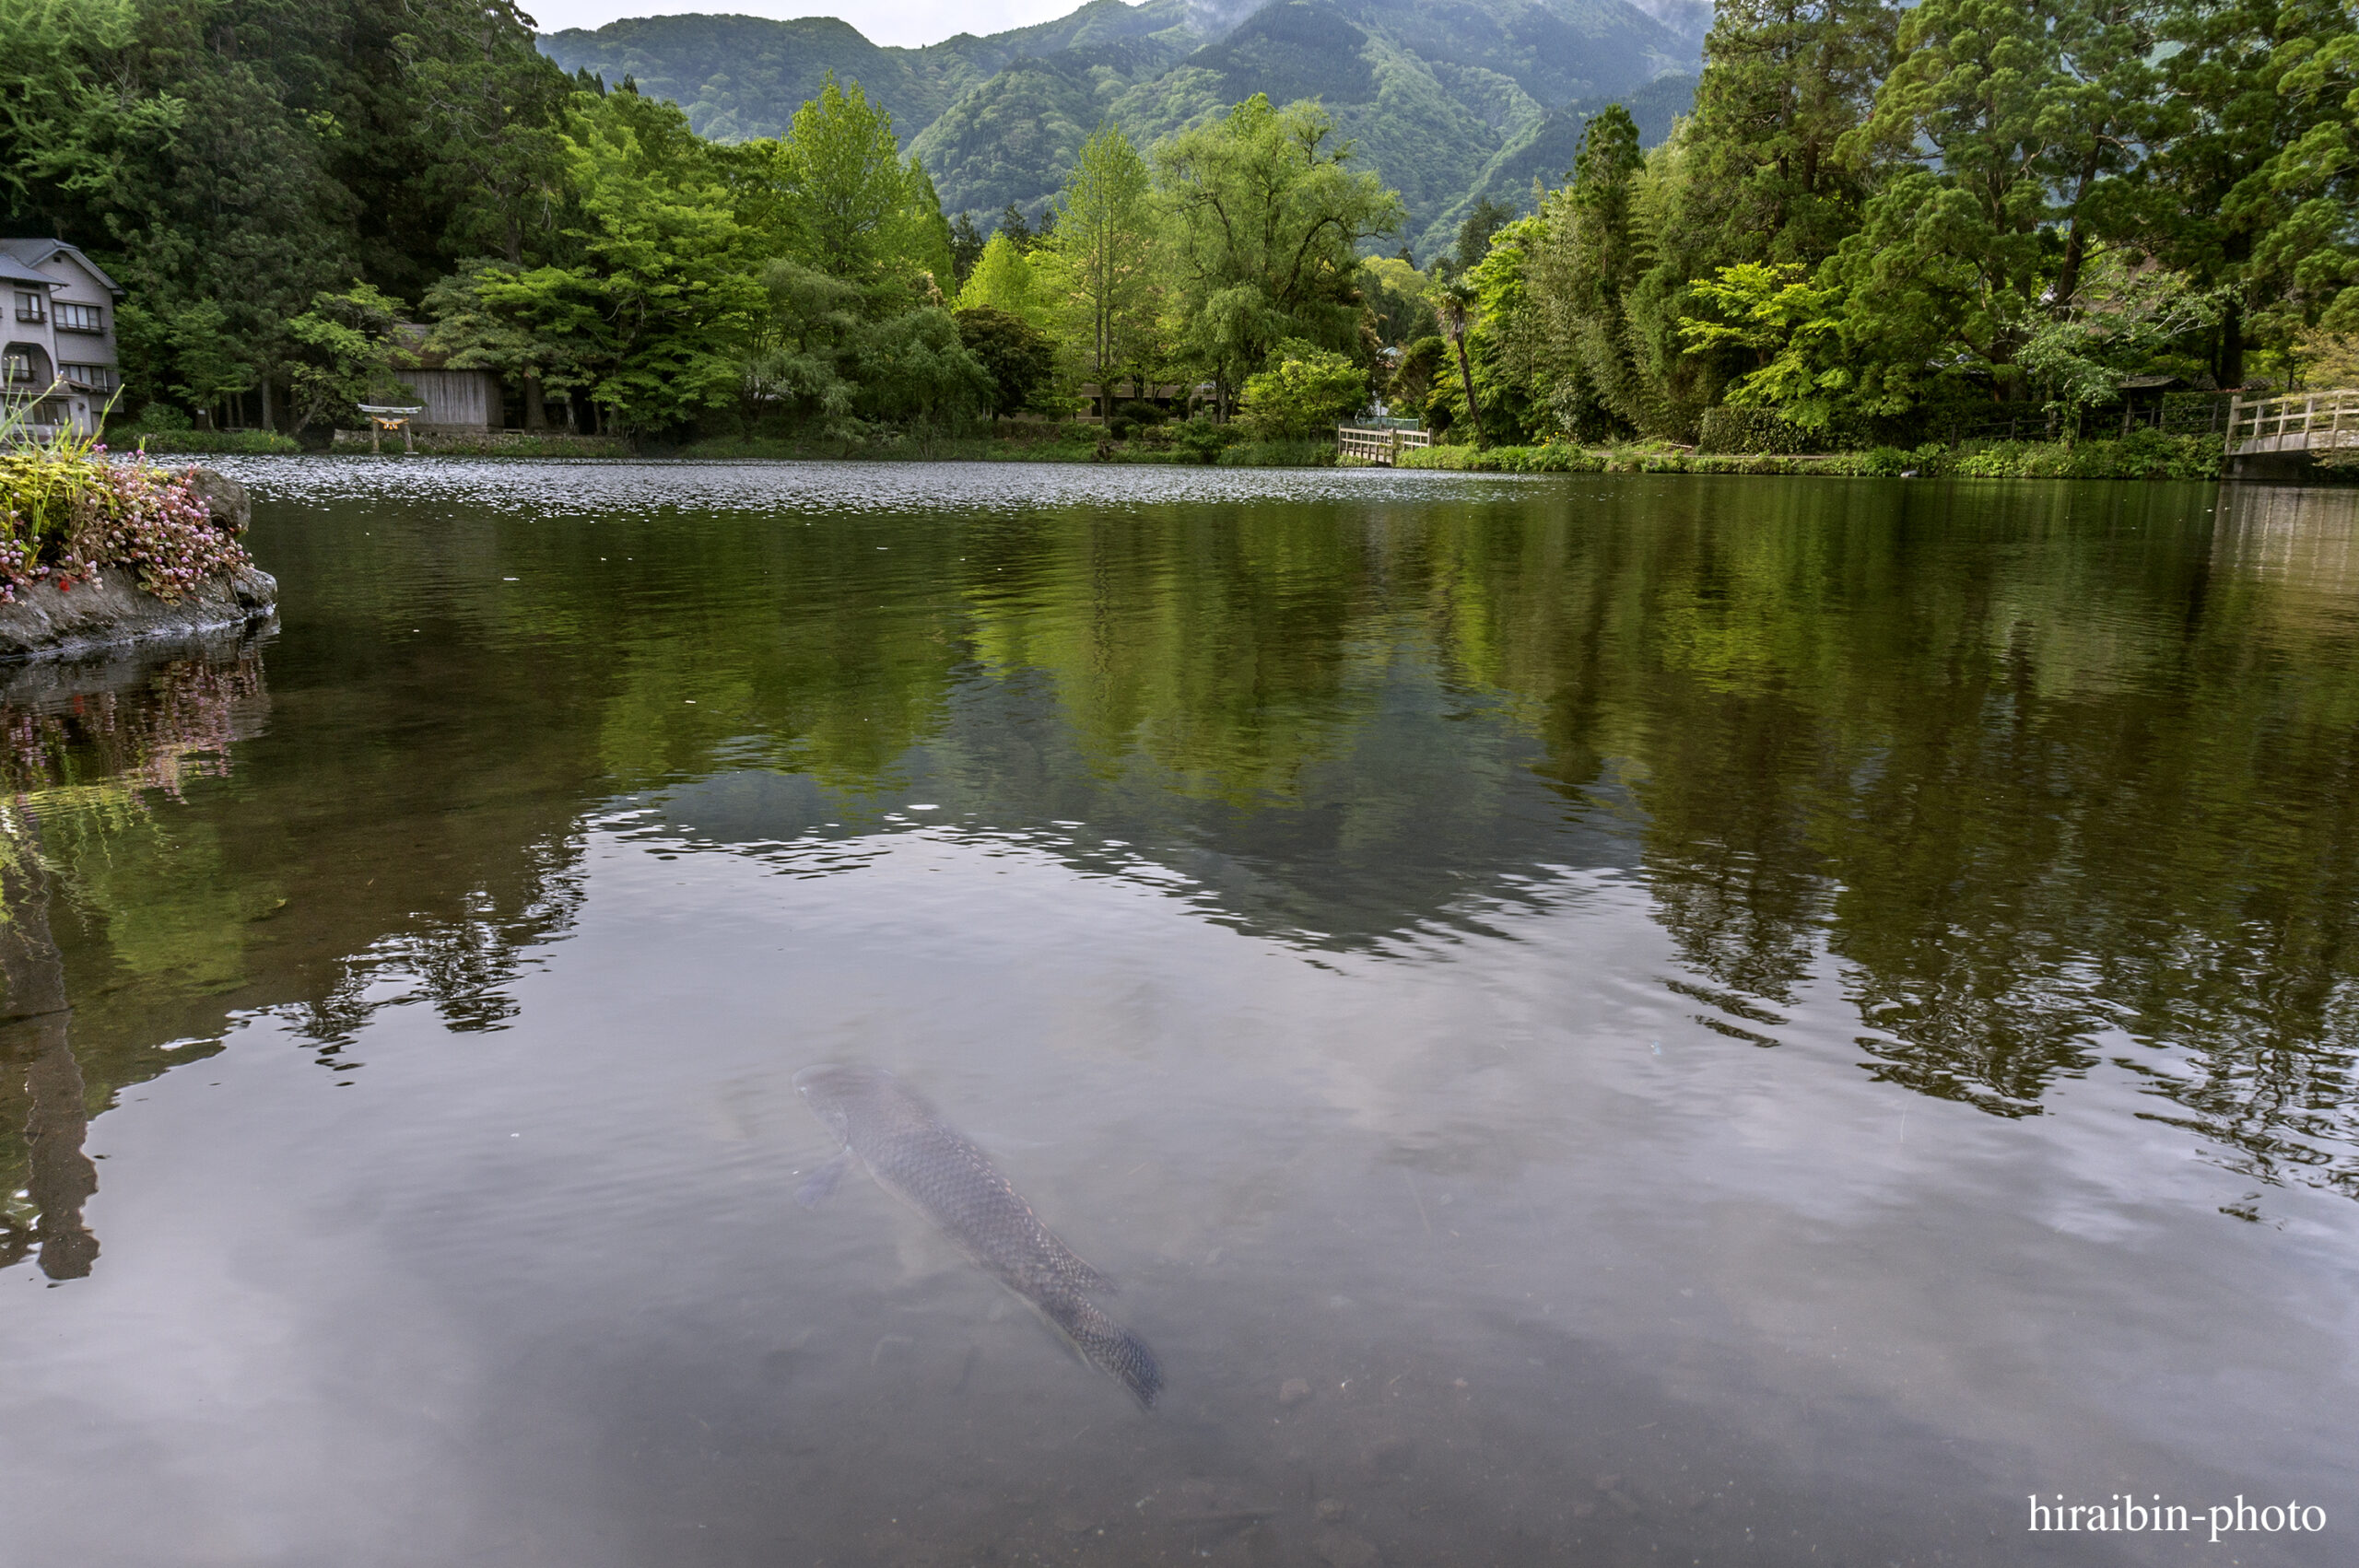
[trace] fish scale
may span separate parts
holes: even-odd
[[[1043,1225],[1030,1206],[977,1145],[945,1123],[921,1096],[882,1069],[830,1065],[808,1069],[795,1076],[795,1086],[814,1110],[843,1141],[843,1152],[807,1184],[799,1199],[814,1203],[829,1192],[845,1162],[856,1158],[881,1188],[921,1214],[976,1263],[1043,1314],[1089,1362],[1119,1379],[1143,1405],[1151,1407],[1163,1383],[1160,1370],[1149,1348],[1086,1298],[1114,1287]]]

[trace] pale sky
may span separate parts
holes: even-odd
[[[841,17],[875,43],[911,46],[933,42],[960,32],[986,34],[1061,17],[1079,8],[1084,0],[862,0],[862,4],[834,0],[523,0],[522,7],[546,33],[571,28],[594,28],[618,18],[677,13],[733,14],[787,18],[822,15]]]

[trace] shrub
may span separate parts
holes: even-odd
[[[1843,465],[1843,471],[1858,476],[1879,477],[1897,477],[1913,472],[1921,476],[1929,472],[1929,460],[1921,459],[1917,452],[1893,446],[1880,446],[1864,452],[1850,454]],[[1935,448],[1943,461],[1940,466],[1946,466],[1947,451]]]
[[[255,429],[205,431],[182,428],[134,436],[139,451],[192,454],[290,454],[301,451],[301,444],[293,438],[276,431]]]
[[[153,400],[142,408],[135,417],[107,420],[106,435],[118,443],[139,436],[158,433],[185,431],[193,427],[189,415],[178,407],[159,400]]]
[[[1227,447],[1218,454],[1217,462],[1220,466],[1245,467],[1282,467],[1334,466],[1338,453],[1332,438],[1304,437],[1282,439],[1239,441]]]
[[[2222,441],[2208,435],[2171,436],[2147,428],[2117,440],[2086,440],[2076,443],[2017,442],[1969,443],[1949,459],[1944,470],[1960,477],[1981,478],[2017,477],[2098,479],[2209,479],[2220,476],[2224,457]]]
[[[1398,465],[1405,469],[1475,472],[1530,473],[1600,473],[1607,470],[1607,459],[1601,454],[1568,445],[1553,444],[1537,447],[1498,447],[1481,449],[1464,446],[1437,446],[1402,451]]]
[[[1215,462],[1224,450],[1236,442],[1239,434],[1234,427],[1218,424],[1206,415],[1199,415],[1179,427],[1175,436],[1176,445],[1188,459],[1208,465]]]
[[[1696,451],[1705,454],[1746,453],[1797,454],[1837,451],[1865,444],[1866,431],[1839,419],[1821,427],[1803,427],[1766,408],[1722,406],[1704,411]]]
[[[1290,338],[1271,354],[1269,369],[1248,378],[1241,394],[1241,418],[1250,435],[1262,441],[1332,434],[1334,427],[1367,401],[1367,374],[1344,356]]]

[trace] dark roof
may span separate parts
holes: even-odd
[[[2166,373],[2157,373],[2129,376],[2121,379],[2118,384],[2121,390],[2146,390],[2180,385],[2183,380],[2179,375]]]
[[[36,267],[62,252],[69,253],[112,294],[120,298],[125,291],[101,268],[76,246],[53,238],[0,239],[0,257],[11,258],[30,267]],[[55,281],[43,277],[44,282]]]
[[[6,278],[13,282],[36,284],[45,287],[53,284],[53,280],[11,256],[0,252],[0,278]]]
[[[449,352],[429,347],[427,344],[432,329],[428,323],[398,321],[393,323],[392,336],[398,352],[395,366],[396,370],[418,369],[477,374],[497,380],[497,372],[479,367],[451,367]]]

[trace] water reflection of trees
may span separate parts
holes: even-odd
[[[495,1028],[514,1011],[511,984],[535,947],[566,927],[575,902],[585,737],[577,726],[546,733],[517,723],[550,696],[545,669],[511,702],[453,703],[451,683],[433,674],[406,691],[376,684],[373,702],[298,687],[307,721],[278,745],[256,647],[235,639],[110,661],[20,666],[0,680],[0,978],[7,989],[0,1027],[0,1191],[21,1195],[0,1201],[0,1267],[39,1249],[42,1270],[60,1279],[87,1272],[98,1250],[77,1217],[96,1177],[79,1145],[86,1119],[134,1085],[212,1052],[240,1012],[271,1012],[314,1044],[324,1065],[343,1071],[360,1022],[389,1001],[424,999],[456,1030]],[[437,722],[459,731],[413,751],[387,736]]]
[[[11,1061],[75,1064],[84,1087],[38,1094],[94,1108],[255,1009],[287,1019],[338,1068],[388,995],[428,999],[453,1029],[495,1029],[513,1012],[515,976],[573,918],[585,824],[624,796],[777,779],[717,840],[768,844],[923,790],[990,832],[1082,821],[1058,850],[1103,873],[1149,857],[1183,872],[1204,916],[1301,945],[1371,948],[1438,924],[1464,930],[1546,884],[1548,865],[1637,864],[1685,971],[1672,984],[1732,1042],[1775,1046],[1807,987],[1839,976],[1872,1071],[2001,1115],[2036,1114],[2057,1082],[2114,1059],[2150,1082],[2154,1107],[2257,1176],[2353,1187],[2353,761],[2359,732],[2352,512],[2345,502],[2237,499],[2156,487],[1793,486],[1684,481],[1393,490],[1384,501],[1037,510],[949,521],[921,512],[814,528],[655,509],[503,532],[436,509],[370,513],[371,550],[414,536],[418,560],[364,572],[323,556],[306,617],[281,637],[271,700],[299,719],[262,731],[260,667],[241,653],[0,697],[0,776],[38,824],[41,882],[10,884],[10,909],[44,899],[74,1002],[72,1051],[56,1058],[20,1024]],[[432,637],[396,590],[456,554],[490,590],[454,587]],[[0,1180],[30,1191],[25,1077],[11,1076]],[[590,573],[600,555],[660,566]],[[29,1207],[6,1246],[36,1246]]]
[[[0,982],[6,986],[6,1014],[0,1017],[0,1059],[8,1064],[7,1079],[22,1086],[21,1134],[23,1142],[22,1186],[11,1185],[11,1201],[0,1207],[0,1266],[11,1265],[37,1247],[42,1271],[53,1281],[88,1276],[99,1247],[82,1220],[82,1208],[97,1188],[95,1166],[82,1149],[88,1120],[86,1085],[70,1041],[70,1015],[63,964],[49,926],[50,882],[40,854],[37,825],[20,810],[0,813]]]
[[[232,650],[225,657],[193,654],[155,664],[129,661],[22,666],[0,688],[0,785],[8,794],[0,811],[0,982],[6,985],[5,1011],[0,1011],[0,1053],[9,1065],[0,1100],[10,1135],[0,1139],[0,1175],[13,1197],[0,1207],[0,1266],[38,1248],[42,1272],[59,1281],[88,1274],[99,1245],[82,1222],[82,1208],[97,1188],[96,1168],[82,1150],[92,1087],[75,1051],[66,965],[53,926],[61,888],[105,895],[105,887],[76,888],[75,864],[110,860],[111,850],[141,831],[150,790],[178,796],[191,780],[218,774],[229,745],[259,715],[259,663]]]
[[[2159,1114],[2194,1125],[2255,1175],[2359,1183],[2351,1152],[2353,749],[2359,731],[2348,503],[2143,486],[1666,484],[1528,487],[1487,499],[1063,513],[762,544],[723,527],[688,544],[697,578],[777,583],[768,601],[698,604],[686,628],[652,625],[630,645],[602,744],[618,774],[652,782],[758,761],[857,795],[915,766],[989,823],[1081,819],[1242,866],[1226,915],[1273,934],[1372,941],[1500,895],[1536,858],[1564,860],[1563,819],[1625,797],[1657,916],[1686,961],[1698,1018],[1737,1039],[1769,1045],[1813,976],[1838,973],[1858,1011],[1862,1055],[1879,1077],[2003,1115],[2036,1114],[2054,1082],[2115,1057],[2152,1080]],[[1555,820],[1532,810],[1533,775],[1561,792]]]
[[[1881,496],[1758,492],[1761,507],[1715,508],[1711,492],[1648,498],[1654,514],[1563,532],[1551,549],[1478,534],[1473,563],[1523,637],[1470,660],[1484,678],[1533,692],[1566,689],[1567,672],[1597,670],[1605,685],[1573,755],[1628,758],[1645,812],[1645,860],[1660,918],[1693,966],[1727,989],[1781,1005],[1825,951],[1837,959],[1866,1027],[1860,1040],[1880,1076],[2008,1116],[2035,1112],[2050,1083],[2117,1055],[2246,1170],[2359,1186],[2352,1106],[2354,845],[2359,843],[2359,673],[2348,501],[2228,492],[2216,528],[2183,490],[1991,486],[1913,491],[1896,526],[1872,514]]]

